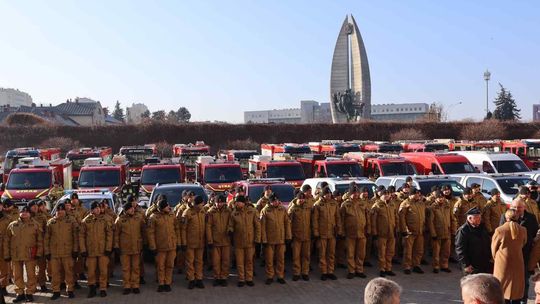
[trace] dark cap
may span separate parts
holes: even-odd
[[[299,192],[296,194],[296,198],[299,199],[303,199],[305,198],[305,194],[303,192]]]
[[[441,187],[442,191],[448,190],[452,190],[450,185],[446,184]]]
[[[127,201],[129,202],[124,203],[122,207],[123,210],[126,211],[130,209],[131,208],[133,208],[133,206],[132,202]]]
[[[337,189],[333,191],[332,195],[335,197],[341,197],[342,195],[342,193],[338,190]]]
[[[306,184],[301,187],[301,191],[304,192],[311,191],[312,189],[310,185]]]
[[[474,207],[470,209],[466,212],[466,215],[480,215],[481,213],[481,211],[476,207]]]
[[[61,210],[64,210],[65,212],[66,208],[66,207],[64,203],[59,203],[56,208],[56,210],[57,212]]]
[[[197,205],[202,204],[204,201],[203,197],[199,195],[198,195],[196,196],[195,196],[194,200],[194,204]]]
[[[524,186],[520,187],[519,192],[520,195],[526,195],[530,194],[530,190],[526,187],[522,187]]]
[[[269,185],[265,185],[264,187],[264,191],[271,190],[272,190],[271,186]]]
[[[322,193],[323,195],[330,194],[331,194],[331,190],[327,187],[326,187],[322,189]]]
[[[381,185],[377,187],[376,191],[378,192],[386,190],[385,186]]]
[[[93,210],[97,208],[99,208],[99,202],[97,201],[93,201],[91,204],[90,209]]]
[[[278,200],[279,199],[276,193],[272,193],[269,198],[269,200],[273,202],[274,201]]]
[[[42,200],[41,199],[37,200],[36,204],[39,206],[41,206],[45,204],[46,203]]]
[[[235,199],[235,202],[240,202],[245,203],[246,201],[246,197],[242,195],[238,195]]]
[[[410,188],[410,185],[408,183],[404,183],[402,186],[402,188]]]
[[[388,186],[387,191],[392,193],[396,192],[396,190],[395,186]]]
[[[358,192],[358,188],[356,184],[357,183],[352,182],[349,186],[348,192],[351,193],[353,193]]]
[[[362,187],[361,190],[362,193],[369,193],[369,188],[367,187]]]
[[[73,199],[77,198],[78,200],[78,194],[75,192],[71,194],[70,198]]]
[[[477,183],[472,183],[471,186],[471,188],[478,188],[481,186]]]
[[[20,211],[20,213],[28,212],[28,213],[32,212],[30,210],[30,208],[27,204],[27,206],[24,206]]]
[[[3,202],[4,206],[6,207],[13,206],[13,202],[12,200],[8,198],[7,200],[6,198]]]
[[[411,176],[407,176],[405,180],[407,183],[410,182],[414,181],[413,180]]]
[[[419,190],[414,187],[413,186],[410,190],[409,194],[412,195],[414,195],[420,193]]]
[[[217,197],[216,202],[225,203],[226,201],[226,197],[224,195],[220,195],[218,196]]]
[[[436,197],[443,197],[443,193],[439,190],[437,190],[433,192],[433,195]]]
[[[468,195],[472,194],[472,189],[470,187],[466,187],[463,192],[464,195]]]
[[[499,194],[500,194],[500,191],[496,188],[495,188],[491,190],[490,193],[492,196]]]
[[[36,200],[31,200],[33,201],[28,202],[27,206],[30,208],[34,206],[37,206],[37,204]]]
[[[163,210],[170,205],[168,204],[167,200],[160,200],[158,204],[158,208],[159,210]]]
[[[438,185],[435,185],[431,187],[431,192],[434,192],[440,189]]]

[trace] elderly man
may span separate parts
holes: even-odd
[[[464,274],[483,273],[491,273],[493,269],[491,250],[491,237],[482,222],[481,224],[481,211],[475,207],[466,212],[466,222],[457,231],[455,243],[456,254],[458,259],[462,266]]]
[[[400,304],[400,297],[402,289],[398,284],[393,281],[383,278],[375,278],[368,283],[365,289],[364,296],[364,304]]]
[[[500,304],[505,303],[503,296],[502,288],[500,283],[493,275],[487,274],[476,274],[472,275],[469,275],[462,278],[460,283],[461,287],[463,303],[466,304]]]
[[[526,228],[527,232],[527,241],[523,249],[523,254],[526,270],[529,263],[533,246],[533,242],[539,227],[537,220],[535,215],[526,210],[526,205],[525,201],[520,198],[517,198],[512,201],[510,208],[516,210],[517,222],[522,226]],[[522,299],[521,300],[522,304],[527,302],[529,287],[529,272],[525,271],[525,291]],[[506,221],[503,214],[503,216],[501,216],[500,225],[503,225]]]

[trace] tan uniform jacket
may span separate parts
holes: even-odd
[[[54,258],[60,258],[71,257],[73,252],[79,252],[79,245],[78,224],[73,217],[64,216],[63,218],[58,218],[56,217],[49,220],[46,227],[45,240],[44,247],[45,255],[49,254]]]
[[[497,201],[492,197],[485,206],[484,211],[482,216],[483,218],[483,222],[485,226],[489,233],[493,233],[495,229],[499,226],[500,219],[507,209],[507,205],[501,200]]]
[[[466,221],[466,212],[471,209],[471,208],[476,207],[476,202],[473,198],[469,201],[468,201],[463,198],[459,198],[457,202],[455,204],[453,210],[453,214],[457,222],[458,227],[462,226]]]
[[[382,200],[377,200],[374,204],[371,209],[371,231],[372,235],[377,236],[383,238],[393,238],[395,230],[397,225],[396,220],[396,215],[395,206],[390,202],[386,202]]]
[[[309,241],[311,238],[311,221],[312,211],[310,207],[306,206],[307,200],[302,206],[297,203],[291,203],[288,212],[291,224],[291,228],[292,238],[299,241]]]
[[[454,234],[457,229],[456,221],[452,213],[452,209],[448,202],[445,202],[441,205],[435,203],[431,204],[428,208],[428,215],[427,220],[429,231],[431,237],[435,237],[439,239],[449,239],[453,233]]]
[[[202,206],[192,206],[194,207],[189,207],[183,212],[181,224],[181,244],[186,246],[191,249],[204,248],[206,243],[205,241],[206,227],[206,215],[204,210]]]
[[[106,251],[112,251],[113,239],[113,228],[109,220],[103,215],[96,216],[93,214],[88,214],[83,220],[80,226],[79,237],[80,252],[87,252],[89,257],[93,257],[104,256]]]
[[[366,234],[370,234],[370,219],[368,206],[358,199],[347,199],[342,205],[340,209],[341,221],[343,226],[342,230],[346,238],[365,238]]]
[[[410,198],[403,201],[400,206],[398,211],[399,219],[399,232],[406,233],[414,235],[422,235],[424,230],[426,217],[426,208],[425,204],[420,200],[414,201]]]
[[[180,223],[172,213],[156,212],[151,215],[148,221],[147,233],[149,250],[166,251],[176,250],[177,246],[181,245],[181,240]]]
[[[258,219],[257,212],[255,208],[245,206],[244,208],[240,209],[236,208],[232,210],[231,217],[229,223],[229,232],[233,232],[233,245],[237,248],[250,248],[254,246],[254,243],[260,243],[261,239],[261,227]]]
[[[263,208],[260,214],[261,222],[261,242],[264,244],[284,244],[286,240],[291,240],[291,231],[289,219],[285,207],[281,206],[275,207],[271,205],[267,205],[267,206]]]
[[[342,235],[341,227],[341,219],[339,213],[339,207],[338,203],[334,200],[328,200],[328,201],[321,197],[314,205],[313,210],[312,221],[313,233],[314,237],[323,239],[334,238],[339,235]]]
[[[231,209],[224,205],[221,209],[214,206],[209,209],[207,214],[206,229],[206,235],[207,243],[218,247],[227,246],[231,246],[230,238],[228,234],[229,223],[231,215]]]
[[[141,216],[136,214],[130,215],[123,213],[116,220],[114,226],[114,248],[119,248],[122,255],[133,255],[138,254],[142,251],[143,241],[143,237],[145,229],[145,225],[144,220]]]
[[[4,240],[4,258],[10,258],[14,261],[27,261],[35,259],[38,256],[43,256],[43,233],[38,224],[34,220],[30,219],[24,221],[19,218],[18,220],[10,223],[7,229],[6,236]]]

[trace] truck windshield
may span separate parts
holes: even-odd
[[[124,155],[129,162],[130,166],[135,167],[142,167],[144,164],[145,159],[153,156],[153,152],[152,149],[138,149],[136,150],[122,150],[120,154]]]
[[[497,178],[496,180],[499,185],[501,188],[502,192],[508,195],[514,195],[518,194],[520,187],[528,183],[531,179],[527,178],[515,178],[510,177],[506,178]]]
[[[26,156],[7,156],[4,162],[4,172],[8,172],[15,167],[15,166],[18,162],[18,160]]]
[[[476,172],[474,167],[468,163],[463,162],[455,162],[451,163],[442,163],[440,164],[443,170],[444,174],[453,174],[470,173],[474,173]]]
[[[301,165],[299,163],[297,166],[285,165],[287,166],[279,165],[273,165],[267,167],[266,176],[268,178],[283,178],[288,181],[295,180],[304,180],[305,176]]]
[[[80,173],[79,180],[79,187],[85,188],[92,187],[113,187],[120,186],[121,183],[120,178],[120,170],[85,170]]]
[[[236,166],[232,167],[206,167],[204,174],[204,183],[227,183],[234,182],[238,181],[242,179],[242,174],[240,166]]]
[[[424,152],[429,152],[442,151],[449,150],[449,149],[448,145],[444,144],[426,144],[424,150]]]
[[[294,197],[294,187],[290,185],[270,185],[272,191],[276,194],[280,201],[287,203],[291,202]],[[264,190],[265,185],[255,185],[249,186],[248,195],[251,202],[255,203],[262,197]]]
[[[359,146],[357,145],[349,145],[347,146],[335,146],[335,155],[342,155],[349,152],[360,152],[361,150]]]
[[[353,164],[328,164],[326,165],[327,171],[327,176],[330,177],[362,177],[363,175],[362,171],[360,167],[357,163]]]
[[[493,161],[493,165],[494,165],[498,173],[505,173],[524,172],[529,172],[530,170],[525,164],[523,161],[519,160],[515,160],[511,161]]]
[[[71,162],[72,160],[72,169],[75,171],[79,171],[84,164],[84,161],[91,156],[68,156],[68,158]]]
[[[52,184],[52,176],[51,172],[13,172],[10,173],[6,187],[6,189],[14,189],[18,190],[31,189],[43,189],[50,188]]]
[[[385,153],[398,153],[403,151],[403,146],[399,145],[385,144],[384,145],[380,145],[378,149],[378,152]]]
[[[162,169],[155,168],[150,169],[143,169],[141,177],[141,184],[146,185],[152,185],[158,183],[162,184],[173,183],[178,183],[182,182],[181,179],[181,173],[179,168],[160,168]]]
[[[395,162],[397,163],[391,163],[381,164],[382,172],[382,176],[406,175],[412,175],[416,174],[416,171],[413,165],[409,163],[403,162],[404,163],[399,163]]]

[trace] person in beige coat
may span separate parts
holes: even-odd
[[[507,303],[518,303],[522,297],[525,289],[524,275],[525,269],[522,249],[527,240],[527,232],[525,228],[519,225],[516,221],[516,215],[515,210],[510,209],[505,214],[506,222],[495,230],[492,240],[491,250],[494,260],[494,275],[501,283],[504,293],[504,297]]]

